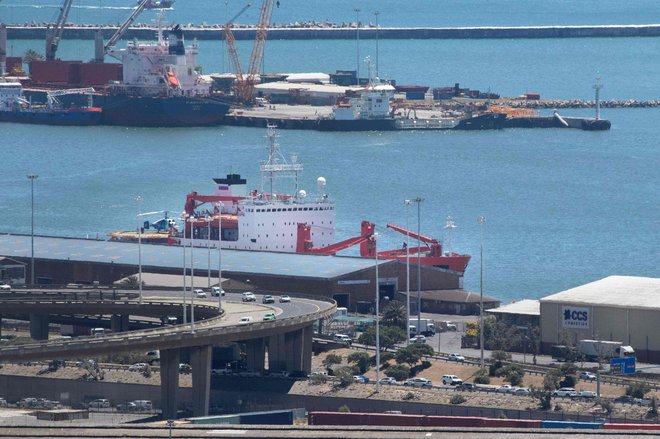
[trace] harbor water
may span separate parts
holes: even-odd
[[[479,292],[480,215],[487,217],[483,229],[483,293],[508,301],[524,298],[535,298],[614,274],[658,277],[660,273],[660,171],[660,155],[657,144],[660,109],[613,109],[602,112],[612,123],[612,130],[604,132],[552,129],[509,129],[500,131],[446,132],[333,133],[304,131],[280,131],[280,142],[285,152],[297,153],[305,168],[301,186],[313,195],[316,177],[325,176],[329,193],[337,204],[337,239],[359,235],[359,222],[366,218],[383,227],[388,222],[417,229],[417,209],[406,211],[403,199],[422,196],[420,221],[423,234],[446,238],[443,228],[447,214],[458,224],[452,236],[452,250],[473,254],[464,287]],[[231,127],[183,129],[146,129],[111,127],[60,127],[1,124],[0,135],[3,140],[0,181],[0,232],[30,233],[30,188],[27,173],[40,174],[35,184],[35,231],[39,234],[103,238],[107,232],[136,227],[136,195],[143,195],[142,211],[165,210],[181,212],[187,192],[211,193],[211,178],[233,172],[242,174],[254,188],[259,185],[258,162],[266,156],[264,129]],[[399,82],[443,87],[458,82],[463,86],[512,96],[535,91],[547,98],[592,99],[594,78],[603,80],[603,99],[660,99],[659,38],[616,39],[523,40],[380,41],[379,74]],[[268,41],[264,69],[269,72],[331,71],[356,68],[356,41]],[[199,59],[206,73],[229,69],[220,42],[201,42]],[[93,41],[62,41],[58,55],[64,59],[91,59]],[[608,20],[587,20],[587,8],[596,2],[573,3],[554,1],[576,10],[581,22],[573,23],[572,14],[563,14],[564,24],[607,24]],[[553,24],[532,13],[527,22],[504,22],[504,12],[487,21],[482,14],[481,25]],[[41,41],[9,41],[8,53],[21,54],[28,48],[44,49]],[[622,24],[646,21],[645,17],[608,12],[609,22]],[[405,237],[383,230],[382,249],[400,246]],[[477,25],[471,22],[429,23],[401,14],[403,25]],[[375,41],[362,41],[359,55],[375,57]],[[565,115],[591,116],[591,110],[564,110]],[[601,1],[603,10],[616,9],[621,2]],[[238,49],[247,58],[251,45],[241,41]],[[485,8],[512,2],[482,2]],[[431,2],[417,1],[428,8]]]

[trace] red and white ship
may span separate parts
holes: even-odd
[[[359,244],[361,257],[376,257],[373,237],[376,225],[367,221],[362,221],[360,235],[335,243],[335,205],[328,197],[325,178],[319,176],[315,195],[298,188],[299,174],[303,169],[294,154],[289,161],[283,155],[276,140],[275,126],[269,126],[267,131],[269,158],[260,165],[261,181],[261,190],[247,190],[247,182],[237,174],[230,174],[225,178],[215,178],[216,190],[214,195],[204,195],[194,192],[188,194],[182,219],[183,227],[170,227],[168,244],[217,248],[218,244],[224,249],[250,250],[332,255]],[[469,255],[443,251],[441,243],[436,239],[412,232],[389,223],[388,228],[401,233],[419,242],[418,246],[378,252],[378,259],[398,259],[404,261],[409,257],[412,264],[420,263],[463,273],[470,259]],[[275,181],[284,178],[292,179],[296,190],[291,194],[275,192]],[[134,232],[129,236],[122,232],[115,232],[110,239],[134,241]],[[447,228],[454,227],[449,219]]]

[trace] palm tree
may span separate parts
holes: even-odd
[[[403,329],[407,328],[408,323],[407,320],[407,314],[405,304],[399,301],[391,301],[383,310],[383,317],[381,323],[385,326],[395,326]]]

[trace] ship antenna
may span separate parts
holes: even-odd
[[[157,39],[159,44],[163,44],[163,26],[164,12],[161,8],[156,15],[157,35]]]
[[[264,189],[264,184],[266,179],[268,180],[269,190],[272,197],[274,197],[274,179],[279,175],[286,177],[293,177],[295,182],[296,197],[298,194],[298,174],[303,168],[302,164],[297,163],[297,156],[293,159],[290,165],[281,152],[279,143],[277,143],[276,125],[269,124],[267,127],[268,149],[268,160],[261,165],[260,169],[262,176],[262,192]]]
[[[452,252],[452,230],[457,227],[454,222],[452,216],[448,215],[446,220],[446,224],[443,228],[447,229],[447,241],[448,253],[451,254]]]
[[[596,77],[596,83],[593,87],[595,90],[595,100],[596,116],[596,120],[600,120],[600,90],[601,90],[603,86],[600,82],[600,78]]]

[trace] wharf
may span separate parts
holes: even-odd
[[[423,27],[391,28],[359,27],[360,39],[466,39],[579,38],[646,37],[660,37],[660,24],[641,25],[562,26],[486,27]],[[356,39],[356,27],[327,26],[329,27],[271,27],[268,31],[268,40]],[[200,40],[224,40],[223,26],[218,24],[203,26],[183,26],[185,38],[196,38]],[[10,24],[8,28],[8,39],[44,39],[47,31],[47,25],[27,25]],[[64,28],[63,39],[94,39],[99,26],[91,25],[71,25]],[[137,39],[152,40],[157,28],[144,25],[130,27],[124,35],[124,39]],[[254,40],[257,29],[253,27],[232,28],[235,40]],[[117,26],[100,26],[105,39],[110,38],[117,30]]]

